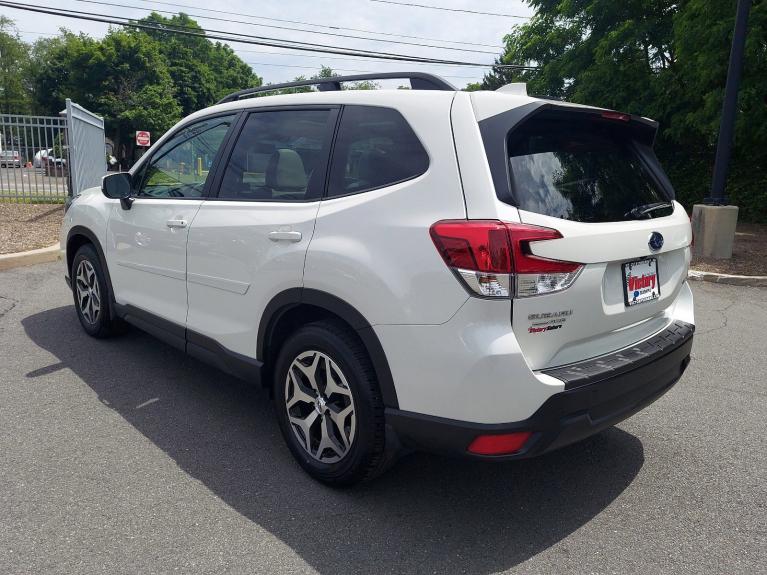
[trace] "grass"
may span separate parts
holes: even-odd
[[[0,196],[0,203],[17,204],[65,204],[67,196],[51,197],[46,197],[22,196],[19,195],[15,196]]]

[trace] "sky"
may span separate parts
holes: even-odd
[[[523,0],[395,0],[408,3],[436,6],[458,10],[492,12],[497,16],[399,5],[372,0],[278,0],[212,2],[205,0],[101,0],[105,2],[129,7],[119,7],[78,0],[30,0],[27,4],[139,19],[153,11],[186,12],[204,28],[359,49],[384,51],[424,57],[448,59],[490,65],[502,50],[503,38],[515,25],[526,22],[533,12]],[[267,82],[275,83],[289,81],[300,75],[311,76],[323,65],[331,67],[340,74],[392,71],[424,71],[440,75],[458,87],[480,80],[488,67],[452,66],[379,61],[348,56],[318,54],[230,42],[231,47]],[[2,14],[14,20],[22,38],[28,42],[56,33],[60,27],[98,37],[106,33],[108,25],[2,7]],[[331,36],[326,33],[360,36],[411,43],[403,44]],[[255,19],[256,16],[305,22],[300,24]],[[373,32],[421,37],[417,39],[384,35]],[[505,15],[517,15],[523,18],[515,18]]]

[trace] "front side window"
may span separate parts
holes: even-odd
[[[419,176],[427,170],[429,163],[428,155],[410,126],[398,111],[388,108],[364,106],[347,106],[343,112],[333,155],[328,192],[328,198],[357,193],[392,185]]]
[[[281,110],[251,113],[236,142],[224,173],[218,197],[222,199],[292,202],[319,199],[324,182],[324,165],[327,154],[326,145],[331,128],[330,124],[331,110]]]
[[[215,158],[234,119],[234,115],[211,118],[183,128],[162,145],[152,156],[145,170],[138,193],[138,197],[165,198],[198,198],[203,196],[205,185]]]
[[[667,198],[650,174],[625,127],[598,120],[573,118],[547,118],[543,116],[526,122],[508,135],[508,158],[512,187],[520,209],[559,218],[584,222],[607,222],[669,215],[673,210]]]

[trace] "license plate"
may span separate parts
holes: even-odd
[[[622,266],[623,273],[624,295],[625,306],[629,307],[658,299],[660,295],[659,279],[657,269],[657,258],[649,258],[625,263]]]

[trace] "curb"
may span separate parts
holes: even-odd
[[[57,243],[49,247],[21,252],[0,255],[0,271],[23,266],[27,266],[35,264],[56,261],[61,259],[60,244]]]
[[[758,287],[767,287],[767,276],[749,276],[725,274],[711,272],[707,272],[695,270],[689,270],[688,275],[688,279],[695,281],[703,281],[715,283],[741,286]]]

